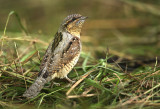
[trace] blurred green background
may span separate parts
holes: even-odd
[[[93,56],[100,58],[104,57],[108,47],[110,49],[109,53],[115,55],[119,57],[127,58],[127,60],[138,60],[155,59],[156,55],[158,58],[160,55],[160,19],[159,21],[160,15],[159,11],[160,7],[160,1],[158,0],[96,0],[89,1],[83,0],[68,0],[70,1],[62,0],[16,0],[0,0],[0,31],[3,32],[7,18],[9,12],[13,10],[17,12],[21,19],[23,26],[28,30],[30,37],[41,38],[48,44],[52,39],[63,19],[69,14],[78,13],[89,17],[85,23],[82,31],[82,35],[81,39],[83,44],[83,51],[89,52],[93,53]],[[15,16],[11,16],[7,29],[8,35],[9,32],[16,33],[22,33],[22,29],[21,29]],[[13,35],[8,36],[12,37]]]
[[[159,86],[160,51],[160,0],[83,0],[0,0],[0,108],[7,106],[13,108],[12,104],[16,105],[21,104],[29,104],[26,108],[34,106],[48,105],[52,107],[60,107],[64,109],[73,105],[73,108],[80,107],[84,109],[93,109],[93,107],[110,106],[121,106],[122,103],[126,109],[134,105],[139,108],[145,107],[148,109],[149,101],[151,106],[159,106]],[[70,99],[66,98],[66,92],[69,90],[68,83],[66,88],[66,82],[59,80],[62,82],[62,86],[50,88],[50,87],[44,89],[38,99],[28,100],[22,98],[22,94],[34,79],[38,73],[41,60],[50,42],[53,38],[64,18],[68,15],[78,13],[84,16],[90,17],[86,21],[82,29],[81,38],[83,52],[82,53],[78,63],[69,75],[73,80],[78,80],[92,68],[96,68],[97,70],[91,74],[74,89],[73,94],[76,95],[80,95],[84,93],[92,94],[92,93],[97,95],[92,97]],[[10,17],[5,34],[4,30],[9,13],[14,11],[18,17],[13,14]],[[28,35],[22,28],[21,23],[28,32]],[[64,88],[57,93],[58,88]],[[112,91],[114,94],[107,93]]]

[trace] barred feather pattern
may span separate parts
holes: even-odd
[[[78,18],[83,17],[79,14],[72,14],[74,15],[70,15],[64,19],[63,25],[61,25],[58,31],[55,35],[55,36],[54,40],[50,43],[42,60],[40,67],[40,71],[37,78],[33,84],[24,92],[23,96],[28,98],[32,98],[38,95],[46,83],[50,82],[52,79],[57,78],[63,78],[67,77],[68,74],[73,68],[76,64],[79,58],[81,50],[80,33],[79,29],[81,29],[82,24],[84,22],[84,18],[80,19]],[[69,24],[70,26],[66,26],[64,25]],[[73,23],[73,27],[75,28],[72,28],[72,21]],[[64,29],[64,28],[68,28],[70,27],[70,29]],[[75,30],[75,31],[72,29],[77,29],[78,31]],[[82,21],[82,23],[80,23],[79,22],[79,21]],[[71,29],[72,31],[68,31]],[[79,23],[76,23],[74,22],[78,22]],[[77,21],[74,20],[77,19]],[[78,24],[80,26],[77,26]],[[75,24],[76,26],[74,26]],[[79,33],[76,33],[77,32]]]

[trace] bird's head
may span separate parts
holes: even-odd
[[[73,14],[71,15],[70,15],[66,17],[61,25],[60,30],[65,31],[75,36],[80,36],[81,29],[84,22],[87,17],[83,16],[79,14]]]

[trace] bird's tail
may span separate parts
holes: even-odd
[[[28,98],[32,98],[38,95],[41,90],[47,82],[45,78],[41,77],[38,77],[34,83],[24,92],[23,96]]]

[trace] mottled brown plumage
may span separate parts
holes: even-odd
[[[28,90],[27,89],[23,95],[23,96],[28,98],[32,98],[38,95],[38,94],[46,83],[50,81],[55,78],[65,78],[71,81],[67,76],[77,62],[79,58],[81,49],[80,34],[82,26],[86,18],[87,17],[84,17],[79,14],[72,14],[74,15],[70,15],[65,18],[58,31],[55,35],[55,37],[54,39],[49,45],[44,56],[40,66],[40,71],[37,78],[34,83],[30,86]]]

